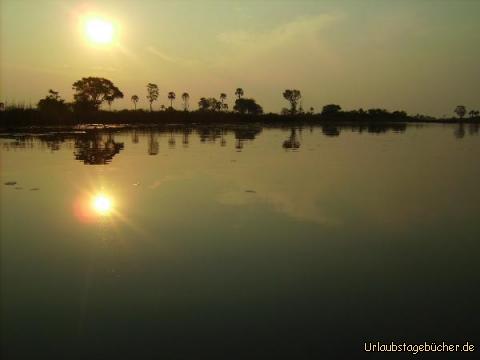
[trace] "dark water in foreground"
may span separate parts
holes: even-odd
[[[193,128],[172,127],[160,130],[127,130],[29,135],[3,134],[1,140],[1,331],[3,359],[114,359],[281,358],[358,358],[364,356],[364,342],[445,342],[456,344],[473,343],[479,352],[480,256],[480,138],[477,127],[433,126],[397,128],[384,127],[357,129],[327,127],[286,129],[257,127]]]

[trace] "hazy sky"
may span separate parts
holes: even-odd
[[[139,106],[147,108],[145,85],[149,82],[158,83],[160,90],[160,101],[154,105],[168,104],[167,91],[176,91],[178,107],[181,93],[188,90],[195,108],[199,97],[218,97],[221,92],[226,92],[231,106],[235,88],[242,87],[247,97],[254,97],[267,111],[278,112],[287,105],[281,94],[285,88],[296,88],[302,91],[304,109],[312,106],[317,110],[327,103],[338,103],[345,109],[380,107],[392,110],[403,109],[412,114],[451,115],[454,106],[461,103],[469,108],[480,109],[480,0],[326,1],[218,1],[196,0],[191,1],[123,0],[101,1],[1,0],[1,56],[0,100],[10,102],[15,101],[35,104],[52,87],[68,100],[72,99],[71,83],[85,76],[101,76],[112,80],[125,94],[125,100],[116,101],[114,108],[131,107],[130,96],[137,93],[140,97]],[[80,21],[93,12],[101,15],[114,23],[114,44],[105,46],[95,45],[87,40]]]

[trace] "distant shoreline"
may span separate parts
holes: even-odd
[[[341,112],[333,115],[317,114],[310,114],[284,115],[271,113],[259,115],[242,114],[227,112],[191,111],[193,112],[171,110],[163,111],[124,110],[118,111],[105,111],[101,110],[90,114],[78,114],[74,113],[62,114],[45,114],[35,109],[15,109],[0,112],[0,129],[4,130],[37,129],[74,129],[75,127],[98,128],[126,127],[143,127],[181,125],[220,125],[224,124],[239,125],[255,124],[260,125],[288,126],[305,124],[310,125],[334,124],[342,126],[377,124],[425,124],[429,123],[446,124],[472,124],[480,123],[480,117],[458,118],[448,118],[442,119],[420,115],[412,116],[383,111],[375,114],[352,112]]]

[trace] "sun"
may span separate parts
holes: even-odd
[[[112,211],[113,206],[112,201],[109,197],[103,194],[99,194],[95,196],[94,196],[92,200],[92,207],[97,214],[102,215],[109,215]]]
[[[91,18],[85,22],[85,32],[88,39],[94,43],[101,44],[109,44],[112,42],[114,34],[114,28],[111,22],[105,20],[100,18]]]

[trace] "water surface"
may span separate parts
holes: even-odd
[[[287,355],[294,359],[362,355],[364,342],[445,341],[452,343],[479,342],[479,289],[480,139],[477,126],[458,125],[337,127],[333,126],[283,128],[239,125],[219,127],[165,127],[161,129],[112,129],[28,134],[4,133],[1,137],[1,284],[2,352],[9,358],[144,358],[153,353],[173,359],[221,355],[225,358],[273,358]]]

